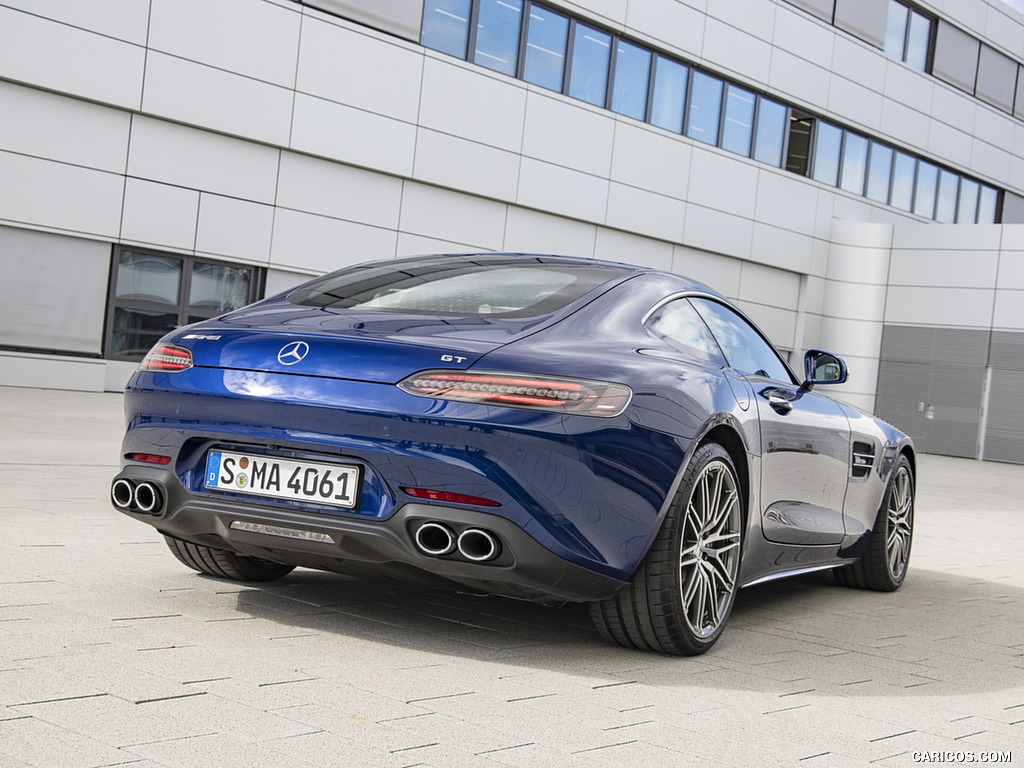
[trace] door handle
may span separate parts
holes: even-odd
[[[766,388],[759,393],[767,400],[770,407],[782,416],[792,411],[793,407],[792,400],[784,394],[778,390],[773,388]]]

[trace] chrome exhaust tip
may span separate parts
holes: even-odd
[[[149,514],[159,514],[162,503],[162,494],[158,487],[149,482],[144,482],[136,486],[134,493],[134,504],[136,509],[141,512]]]
[[[135,488],[132,482],[124,478],[119,478],[112,483],[111,490],[111,499],[114,506],[119,509],[128,509],[132,504],[135,492]]]
[[[425,554],[432,556],[442,556],[450,554],[456,550],[456,541],[454,533],[446,526],[436,522],[427,522],[418,527],[414,536],[416,546]]]
[[[467,559],[476,562],[484,562],[496,558],[500,552],[500,545],[496,537],[487,531],[475,528],[470,528],[462,532],[457,539],[457,546],[460,554]]]

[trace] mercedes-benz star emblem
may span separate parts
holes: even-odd
[[[281,348],[277,356],[278,361],[285,366],[296,364],[305,358],[309,351],[309,346],[306,342],[300,341],[293,341]]]

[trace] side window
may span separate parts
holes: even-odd
[[[742,317],[726,306],[710,299],[695,298],[690,300],[711,331],[725,355],[729,366],[742,373],[764,376],[780,382],[795,383],[789,370],[772,346]]]
[[[687,300],[681,299],[667,304],[657,310],[647,322],[647,329],[675,348],[700,360],[718,367],[725,367],[727,364],[718,346],[701,317]]]

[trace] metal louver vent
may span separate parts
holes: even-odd
[[[867,476],[874,465],[875,459],[875,448],[873,444],[868,442],[854,441],[853,446],[851,470],[853,478],[862,478]]]

